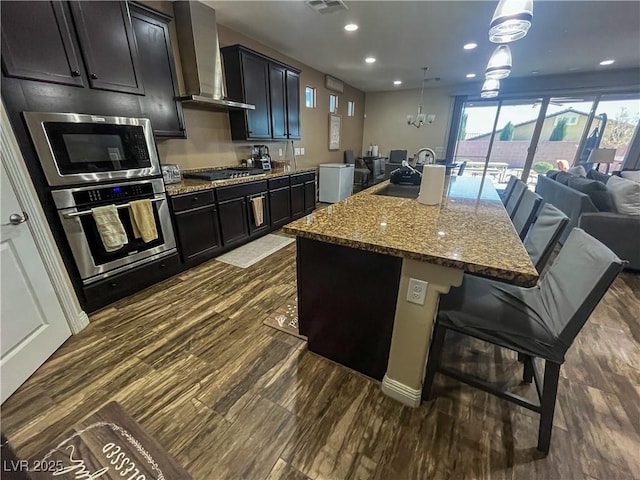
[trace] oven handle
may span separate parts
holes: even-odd
[[[87,211],[82,211],[70,213],[67,213],[63,214],[63,217],[68,218],[78,217],[81,216],[89,215],[93,214],[91,210],[85,210]],[[130,203],[125,203],[127,204],[122,204],[116,205],[116,209],[127,208],[130,206]],[[153,198],[149,200],[152,202],[158,202],[166,200],[166,197],[162,197],[160,198]]]

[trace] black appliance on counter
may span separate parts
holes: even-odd
[[[253,163],[254,167],[260,168],[263,170],[271,170],[271,160],[269,151],[269,147],[265,145],[254,145],[252,148],[252,155]]]
[[[422,180],[421,170],[420,165],[414,168],[407,166],[401,166],[391,172],[390,177],[390,184],[407,185],[420,185]]]

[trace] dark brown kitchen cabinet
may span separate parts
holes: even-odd
[[[226,78],[227,96],[231,99],[255,105],[255,110],[230,110],[229,114],[232,136],[232,140],[258,139],[263,140],[272,138],[269,95],[268,85],[269,67],[267,60],[248,51],[233,46],[220,49],[223,57]]]
[[[288,139],[300,139],[300,90],[299,86],[300,84],[299,73],[291,70],[287,70],[286,75],[287,112],[287,127]]]
[[[232,139],[237,140],[300,139],[300,126],[299,71],[240,45],[234,45],[221,49],[225,67],[227,94],[230,99],[255,105],[255,110],[233,110],[229,111]]]
[[[285,187],[279,188],[274,190],[270,190],[269,194],[269,198],[271,222],[272,227],[279,227],[291,222],[291,209],[290,186]]]
[[[286,80],[287,73],[286,68],[279,65],[273,64],[269,64],[269,86],[271,106],[271,115],[272,133],[274,139],[288,139],[287,113]]]
[[[175,100],[179,94],[169,28],[170,18],[138,5],[131,5],[131,17],[140,59],[140,71],[144,80],[145,95],[139,98],[142,116],[151,119],[153,129],[156,137],[186,138],[182,106],[181,102]]]
[[[141,78],[137,46],[132,26],[127,2],[113,1],[86,1],[82,2],[72,1],[70,5],[89,79],[92,88],[127,93],[144,94],[144,87]]]
[[[241,242],[249,236],[247,213],[247,203],[245,197],[241,197],[230,200],[222,201],[218,202],[218,212],[220,223],[220,229],[223,243],[225,247]]]
[[[304,183],[300,183],[302,184],[291,185],[291,213],[292,219],[297,219],[305,214],[305,187]]]
[[[221,247],[219,228],[218,223],[217,209],[215,204],[181,212],[175,213],[174,219],[181,256],[184,263],[207,259],[213,257]]]
[[[13,77],[69,85],[84,86],[80,53],[73,37],[73,25],[66,5],[59,1],[12,1],[0,3],[2,24],[1,31],[2,68],[8,77]]]
[[[315,180],[304,182],[304,203],[305,213],[311,213],[315,209],[316,205],[316,185]]]

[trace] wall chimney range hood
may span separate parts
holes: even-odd
[[[198,105],[204,108],[217,109],[247,109],[254,110],[256,106],[226,99],[226,88],[219,45],[215,10],[198,1],[185,1],[181,0],[173,2],[183,75],[187,95],[179,99],[186,104]]]

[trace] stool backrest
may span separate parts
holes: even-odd
[[[550,269],[539,283],[541,299],[552,323],[547,326],[559,340],[557,348],[567,350],[599,302],[622,269],[625,263],[621,260],[605,245],[579,228],[574,228],[571,232]]]
[[[519,179],[515,176],[511,175],[506,186],[501,198],[502,198],[503,204],[507,205],[506,204],[509,199],[514,188],[518,180]]]
[[[351,150],[345,150],[344,153],[344,163],[351,164],[355,164],[356,162],[355,156],[353,151]]]
[[[514,214],[512,222],[521,239],[524,239],[530,227],[533,222],[543,200],[541,196],[527,189],[526,189],[523,195],[523,197]]]
[[[507,212],[510,216],[512,218],[524,194],[524,192],[527,188],[523,181],[517,180],[508,201],[505,205]]]
[[[392,163],[400,163],[405,160],[407,160],[407,150],[391,150],[389,156],[389,162]]]
[[[540,213],[530,229],[524,241],[525,247],[536,269],[541,273],[546,265],[550,256],[569,222],[569,218],[561,211],[549,203],[545,203]]]

